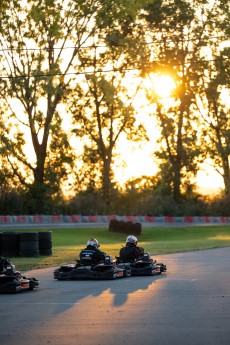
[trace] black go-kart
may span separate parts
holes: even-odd
[[[0,293],[13,293],[25,291],[30,291],[39,286],[39,281],[35,278],[31,277],[27,277],[21,274],[20,271],[16,271],[15,269],[15,265],[12,264],[10,260],[4,257],[0,257]]]
[[[60,266],[60,268],[54,270],[54,279],[61,280],[82,280],[86,279],[91,280],[103,280],[120,278],[129,277],[131,274],[131,270],[127,267],[121,267],[117,266],[115,262],[113,261],[111,256],[106,256],[105,260],[97,264],[90,263],[88,260],[76,260],[76,264],[64,264]]]
[[[131,276],[149,276],[158,275],[162,273],[167,271],[167,267],[163,263],[159,263],[152,259],[148,253],[144,253],[138,259],[134,260],[125,260],[125,261],[118,257],[116,257],[116,264],[118,267],[126,269],[131,271]]]

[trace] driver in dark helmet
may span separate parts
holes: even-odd
[[[100,262],[105,260],[105,253],[101,251],[98,249],[100,246],[99,242],[94,238],[90,238],[87,242],[87,247],[80,252],[80,260],[85,262],[86,264],[87,262],[90,264],[96,264]]]
[[[137,238],[133,235],[129,235],[126,240],[126,246],[121,248],[120,251],[119,256],[120,254],[120,259],[124,261],[133,261],[136,259],[137,259],[144,254],[144,252],[143,248],[137,246],[137,242],[138,242]]]

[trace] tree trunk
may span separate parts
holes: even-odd
[[[223,175],[225,190],[225,194],[226,196],[230,194],[230,169],[228,160],[228,156],[226,160],[223,160],[223,169],[224,173]]]
[[[111,192],[112,192],[111,173],[111,158],[106,158],[103,162],[103,177],[102,183],[103,195],[103,199],[105,202],[105,213],[109,212],[111,210],[112,198]]]

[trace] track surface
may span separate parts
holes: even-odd
[[[0,295],[0,334],[1,344],[10,345],[120,345],[128,344],[133,345],[172,345],[176,344],[191,345],[229,345],[230,333],[230,280],[229,265],[230,247],[179,254],[166,255],[155,258],[160,262],[167,264],[168,272],[160,276],[150,277],[134,277],[109,281],[57,281],[53,279],[53,269],[51,268],[27,272],[26,274],[40,279],[40,287],[34,291],[11,295],[7,294]]]

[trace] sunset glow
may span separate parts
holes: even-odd
[[[173,79],[170,76],[166,75],[162,75],[158,76],[155,76],[152,78],[153,88],[155,92],[159,97],[164,98],[170,97],[172,92],[175,87],[175,83]]]

